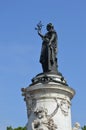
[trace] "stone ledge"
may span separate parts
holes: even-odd
[[[22,95],[24,95],[28,93],[41,93],[39,92],[44,93],[46,93],[44,92],[49,93],[55,93],[67,95],[71,100],[75,94],[75,91],[71,88],[68,86],[63,85],[61,84],[50,82],[48,84],[44,84],[40,83],[30,86],[26,87],[28,88],[23,89],[22,93],[23,91]]]

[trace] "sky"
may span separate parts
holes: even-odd
[[[86,123],[86,0],[0,0],[0,130],[6,130],[6,126],[11,126],[15,128],[19,126],[24,126],[27,122],[27,118],[26,105],[23,99],[22,95],[21,88],[29,86],[31,83],[31,79],[38,74],[42,72],[41,64],[39,62],[40,53],[42,40],[41,40],[36,31],[35,28],[38,22],[41,20],[43,24],[42,33],[45,34],[46,32],[46,26],[49,22],[53,23],[55,29],[58,35],[58,69],[63,75],[67,82],[69,86],[73,88],[77,92],[72,100],[72,124],[79,122],[83,127]]]

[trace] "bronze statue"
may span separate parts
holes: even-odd
[[[47,72],[52,72],[56,73],[57,71],[57,56],[56,58],[57,52],[57,34],[55,30],[54,29],[54,25],[53,27],[52,23],[47,24],[46,29],[47,29],[47,33],[44,35],[42,35],[41,31],[43,24],[42,26],[41,21],[38,25],[37,23],[37,28],[34,28],[38,31],[38,35],[42,38],[42,41],[43,39],[41,52],[40,59],[40,63],[42,64],[42,68],[44,73]]]

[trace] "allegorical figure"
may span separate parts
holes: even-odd
[[[32,130],[56,130],[57,129],[57,125],[53,122],[55,121],[53,120],[51,115],[47,115],[48,113],[47,109],[42,107],[38,107],[40,108],[37,108],[36,112],[35,110],[34,113],[36,117],[34,121],[32,123]]]
[[[50,24],[47,24],[46,29],[47,29],[47,33],[44,35],[41,34],[41,29],[39,28],[40,29],[36,29],[38,30],[38,34],[42,39],[43,40],[42,45],[41,53],[40,58],[40,62],[42,65],[43,72],[55,72],[56,74],[57,70],[57,56],[56,58],[57,52],[57,34],[55,30],[54,29],[54,25],[53,27],[52,23],[48,23]],[[40,25],[37,26],[40,27]]]

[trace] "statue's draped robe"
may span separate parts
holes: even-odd
[[[41,51],[40,62],[42,64],[43,72],[47,72],[52,71],[53,72],[57,72],[57,60],[56,56],[57,52],[57,35],[55,31],[53,29],[53,31],[46,33],[43,39],[42,47]],[[51,45],[48,44],[51,42]]]

